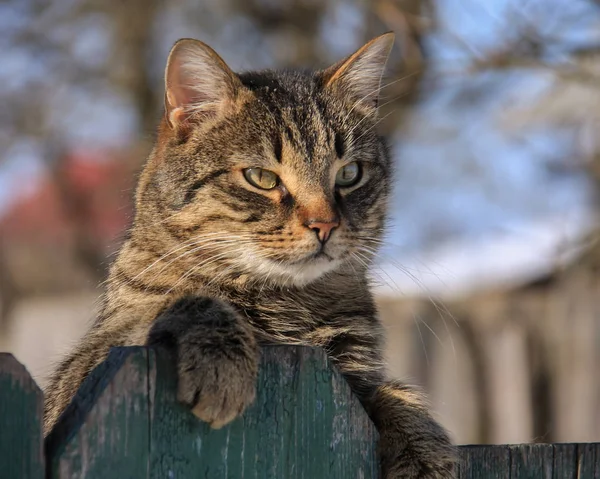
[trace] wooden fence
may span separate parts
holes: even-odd
[[[299,347],[273,347],[265,349],[258,384],[257,400],[243,417],[220,430],[213,430],[196,419],[175,397],[176,379],[172,362],[167,354],[161,351],[137,347],[113,349],[106,360],[85,381],[75,399],[44,443],[41,432],[42,393],[24,367],[8,354],[0,354],[0,479],[55,478],[205,478],[342,479],[379,477],[376,450],[377,432],[342,377],[334,370],[322,350]],[[537,444],[513,446],[462,446],[458,477],[463,478],[565,478],[600,479],[600,444]]]

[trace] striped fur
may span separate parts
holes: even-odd
[[[369,287],[367,272],[384,229],[392,172],[387,147],[376,131],[377,117],[376,103],[382,74],[393,37],[389,34],[376,38],[353,55],[330,68],[316,73],[271,71],[234,74],[209,46],[187,39],[175,45],[167,69],[166,117],[160,125],[157,143],[142,172],[136,195],[136,217],[129,236],[110,270],[101,314],[75,350],[58,366],[46,392],[45,433],[51,429],[89,371],[104,360],[110,346],[152,344],[174,349],[178,362],[180,399],[189,405],[197,416],[218,428],[240,414],[253,399],[260,344],[297,344],[323,347],[343,373],[380,430],[383,477],[452,477],[455,455],[447,434],[431,417],[420,392],[386,378],[382,356],[383,332]],[[244,179],[243,168],[260,167],[276,172],[282,183],[269,191],[255,188]],[[343,165],[358,160],[363,172],[359,183],[348,188],[335,187],[335,174]],[[322,246],[310,226],[311,221],[323,221],[340,219],[329,240]]]

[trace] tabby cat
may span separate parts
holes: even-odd
[[[151,344],[171,348],[177,358],[179,399],[190,406],[197,417],[218,429],[240,415],[254,399],[260,348],[263,344],[303,344],[323,347],[350,384],[379,429],[383,477],[453,477],[455,451],[445,431],[431,417],[420,392],[386,377],[382,360],[382,332],[366,273],[381,240],[391,183],[391,163],[385,141],[376,133],[378,100],[382,74],[395,36],[389,33],[376,38],[345,59],[327,69],[313,73],[265,71],[235,74],[211,48],[198,40],[182,39],[173,46],[166,67],[165,117],[160,124],[157,141],[141,175],[137,190],[135,222],[111,269],[100,315],[77,347],[56,370],[46,391],[44,433],[50,431],[88,373],[105,358],[111,346]]]

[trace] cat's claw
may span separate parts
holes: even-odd
[[[203,362],[202,366],[194,369],[185,368],[185,360],[181,361],[179,371],[178,399],[191,408],[193,414],[213,428],[218,429],[229,423],[240,415],[255,400],[256,382],[256,373],[254,368],[245,366],[245,361],[235,362],[222,357]]]

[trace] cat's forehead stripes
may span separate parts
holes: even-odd
[[[322,102],[318,102],[319,94],[319,86],[311,76],[298,73],[291,74],[281,77],[272,72],[265,72],[261,74],[253,73],[240,75],[243,84],[253,92],[256,98],[256,102],[264,109],[267,123],[271,123],[274,130],[272,137],[277,139],[272,143],[276,156],[280,146],[278,142],[280,138],[287,141],[292,147],[298,151],[305,162],[310,163],[321,161],[330,153],[331,147],[332,127],[325,113]],[[283,156],[281,160],[286,161]]]

